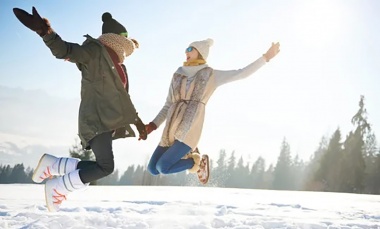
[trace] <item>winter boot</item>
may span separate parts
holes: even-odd
[[[196,149],[186,155],[185,155],[184,159],[192,158],[194,161],[194,166],[187,171],[190,173],[196,173],[199,169],[199,167],[201,159],[201,158],[200,154],[197,147]]]
[[[55,212],[59,210],[62,201],[66,200],[66,196],[71,192],[83,189],[88,186],[89,183],[85,184],[81,181],[79,174],[79,169],[69,173],[63,176],[52,179],[47,181],[45,185],[45,198],[47,207],[50,212]]]
[[[61,176],[73,171],[76,170],[77,165],[79,161],[79,159],[75,158],[59,158],[49,154],[44,154],[39,161],[37,167],[34,171],[32,178],[33,182],[40,183],[47,178],[54,176]]]
[[[209,159],[208,155],[202,155],[202,158],[200,162],[199,169],[197,172],[198,177],[199,181],[203,184],[206,184],[208,181],[210,173],[209,172]]]
[[[186,155],[186,158],[192,158],[194,161],[194,166],[190,169],[188,170],[190,174],[191,173],[197,173],[199,181],[203,184],[205,184],[208,182],[209,176],[209,159],[208,155],[202,155],[202,158],[200,155],[199,149],[197,148],[190,153]]]

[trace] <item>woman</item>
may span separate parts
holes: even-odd
[[[81,45],[64,41],[50,26],[49,20],[41,18],[34,7],[32,15],[23,10],[15,8],[13,10],[17,18],[27,27],[34,31],[40,36],[56,58],[67,60],[76,63],[82,74],[81,101],[79,112],[79,135],[83,148],[91,148],[96,157],[96,161],[80,161],[75,158],[58,158],[52,155],[46,154],[42,156],[32,178],[35,182],[40,183],[47,178],[53,176],[59,176],[46,182],[45,187],[45,197],[49,211],[57,211],[69,192],[85,188],[89,183],[109,175],[114,171],[114,158],[112,148],[112,139],[136,136],[129,124],[135,124],[142,138],[146,140],[146,133],[144,125],[138,116],[128,93],[128,81],[126,69],[122,64],[125,58],[133,53],[134,49],[138,47],[137,41],[128,38],[126,29],[111,16],[108,12],[103,14],[102,18],[103,22],[102,35],[96,39],[86,35],[86,41]]]
[[[206,64],[210,46],[214,43],[212,39],[192,42],[186,50],[186,60],[183,65],[177,69],[173,76],[165,104],[153,121],[146,125],[147,135],[158,128],[166,119],[166,124],[159,144],[151,157],[148,167],[149,172],[154,175],[175,173],[187,170],[191,173],[197,173],[199,179],[202,184],[207,184],[209,176],[209,160],[207,155],[200,156],[197,146],[201,135],[205,114],[205,107],[209,99],[217,87],[230,82],[245,78],[252,74],[267,62],[268,62],[279,53],[279,43],[273,44],[265,54],[249,65],[242,69],[226,71],[214,70]]]

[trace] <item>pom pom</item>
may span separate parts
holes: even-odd
[[[209,38],[207,40],[208,45],[211,46],[213,45],[214,41],[213,39]]]
[[[139,44],[137,40],[134,39],[130,39],[134,44],[136,48],[139,48]]]
[[[108,21],[112,19],[112,15],[108,12],[105,12],[102,16],[102,21],[104,22]]]

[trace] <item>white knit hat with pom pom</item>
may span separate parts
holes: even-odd
[[[193,47],[197,49],[198,51],[202,56],[204,60],[207,60],[207,58],[209,54],[209,49],[213,44],[214,43],[213,39],[209,38],[205,40],[192,42],[189,46],[189,47]]]

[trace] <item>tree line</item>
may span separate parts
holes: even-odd
[[[235,188],[260,189],[339,192],[376,194],[380,194],[380,152],[375,135],[372,131],[364,104],[364,96],[361,96],[358,110],[351,120],[353,128],[344,138],[339,128],[330,136],[323,136],[317,148],[308,161],[301,160],[298,155],[292,156],[291,148],[285,137],[282,141],[278,158],[276,163],[267,165],[264,158],[258,157],[253,164],[245,163],[243,157],[236,157],[234,152],[228,153],[222,149],[215,161],[211,158],[210,165],[211,174],[209,182],[206,186]],[[166,176],[152,176],[147,170],[147,165],[131,165],[122,174],[118,169],[112,174],[93,183],[92,185],[135,185],[174,186],[201,186],[196,176],[185,172]],[[6,165],[0,165],[0,183],[33,183],[31,179],[33,169],[24,167],[23,164],[18,164],[13,167]],[[83,150],[77,142],[69,152],[70,156],[86,160],[94,160],[94,156],[91,150]]]

